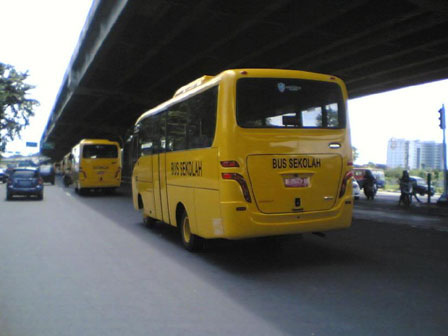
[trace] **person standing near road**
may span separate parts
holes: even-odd
[[[413,190],[412,185],[410,181],[409,174],[406,170],[403,170],[401,179],[399,177],[399,182],[401,194],[400,193],[399,205],[401,205],[402,201],[406,206],[406,198],[408,194],[410,198],[408,203],[410,204],[412,197],[413,193],[412,188]]]

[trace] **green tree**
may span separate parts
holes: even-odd
[[[34,115],[33,109],[39,104],[37,100],[28,98],[28,91],[35,87],[24,82],[28,76],[27,72],[23,73],[17,72],[12,65],[5,64],[0,62],[0,151],[4,151],[7,142],[13,140],[18,136],[20,139],[20,134],[23,128],[29,125],[29,118]]]
[[[385,176],[388,178],[395,179],[395,180],[401,177],[404,169],[400,167],[395,167],[397,168],[389,168],[385,170]]]
[[[409,171],[409,175],[416,176],[424,178],[426,178],[427,174],[427,171],[422,169],[414,169]]]

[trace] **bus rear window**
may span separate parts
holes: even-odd
[[[244,128],[319,128],[336,129],[345,128],[346,120],[345,105],[340,86],[335,83],[301,79],[261,78],[243,78],[237,81],[237,95],[236,114],[238,125]]]
[[[92,159],[101,158],[117,158],[118,156],[118,151],[116,146],[112,145],[85,145],[83,148],[83,158],[88,158]]]
[[[13,175],[14,178],[34,178],[38,177],[38,172],[33,170],[18,170],[14,172]]]

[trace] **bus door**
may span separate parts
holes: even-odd
[[[156,203],[155,195],[158,191],[158,186],[156,177],[154,175],[154,157],[157,157],[156,143],[154,135],[152,119],[148,119],[136,126],[133,140],[135,144],[134,151],[132,155],[133,176],[135,180],[137,191],[142,197],[146,215],[156,219],[161,219],[160,212],[160,204]],[[134,199],[134,203],[138,200]]]
[[[155,153],[153,156],[153,165],[152,163],[153,171],[154,195],[157,218],[167,223],[170,223],[169,217],[166,178],[166,156],[165,152],[166,146],[166,121],[165,123],[166,114],[163,112],[156,116],[154,134],[155,138],[160,140],[156,143]]]
[[[151,158],[152,160],[151,168],[152,168],[153,185],[153,189],[154,209],[155,213],[154,218],[164,221],[163,220],[160,192],[160,175],[159,171],[160,171],[159,165],[160,157],[159,153],[155,153]]]

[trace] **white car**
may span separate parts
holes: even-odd
[[[360,197],[360,188],[358,182],[354,179],[352,179],[353,192],[353,196],[355,200],[358,200]]]

